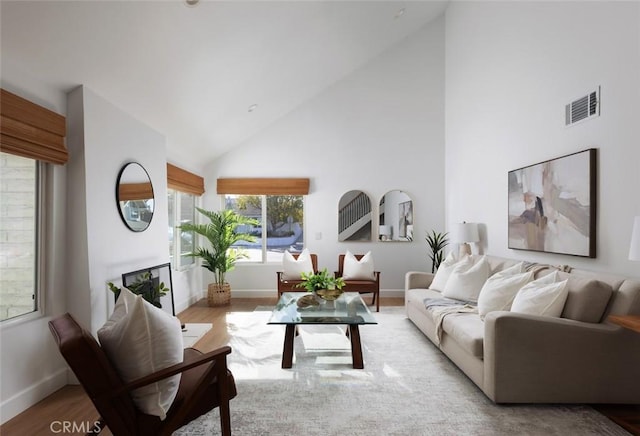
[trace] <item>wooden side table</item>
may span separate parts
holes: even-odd
[[[630,315],[623,316],[619,315],[612,315],[608,317],[608,320],[615,324],[619,325],[627,329],[640,333],[640,316]]]

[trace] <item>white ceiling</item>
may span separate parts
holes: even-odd
[[[446,1],[224,1],[202,0],[197,7],[188,7],[181,1],[20,1],[1,1],[1,56],[46,83],[66,92],[82,84],[167,137],[169,161],[194,170],[257,133],[422,26],[442,14],[446,6]],[[252,103],[259,105],[252,113],[247,110]],[[403,7],[404,14],[395,17]]]

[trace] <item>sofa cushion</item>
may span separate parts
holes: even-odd
[[[455,267],[447,281],[443,292],[443,296],[449,298],[465,301],[477,301],[479,293],[484,284],[489,276],[490,271],[488,262],[483,258],[473,265],[461,264]]]
[[[583,322],[598,323],[601,319],[613,292],[613,290],[611,286],[601,281],[593,279],[581,277],[574,277],[569,274],[561,273],[560,277],[567,280],[568,296],[561,317]]]
[[[512,273],[521,270],[518,268],[512,269],[508,269],[497,273],[492,276],[486,281],[481,290],[478,299],[478,310],[481,319],[484,319],[487,313],[494,311],[506,311],[510,310],[513,300],[520,289],[525,285],[533,280],[533,272],[524,272]]]
[[[530,282],[520,289],[514,299],[511,309],[512,312],[523,313],[533,315],[559,317],[563,310],[567,297],[568,292],[567,287],[567,280],[557,281],[558,276],[555,272],[537,280]]]
[[[444,291],[447,282],[451,274],[456,267],[462,265],[473,266],[473,261],[471,257],[467,255],[458,260],[454,257],[453,253],[449,253],[445,260],[440,264],[429,288],[440,292]]]
[[[461,313],[448,315],[444,318],[443,325],[443,331],[459,344],[462,348],[466,350],[475,357],[482,359],[483,355],[484,323],[480,318],[478,314]]]
[[[310,254],[308,249],[305,248],[298,256],[296,260],[288,250],[284,252],[283,259],[283,269],[282,280],[301,280],[301,273],[305,272],[306,273],[313,272],[313,265]]]

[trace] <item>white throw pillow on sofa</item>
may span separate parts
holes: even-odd
[[[478,309],[481,320],[490,312],[495,311],[507,311],[510,309],[514,299],[519,290],[525,285],[533,280],[533,272],[521,272],[522,268],[520,263],[520,268],[511,267],[503,271],[499,272],[488,278],[482,288],[478,297]]]
[[[568,295],[567,280],[557,281],[557,273],[555,272],[527,284],[519,290],[515,297],[511,307],[512,312],[543,316],[560,317],[562,312]]]
[[[98,332],[98,337],[102,347],[123,381],[129,382],[183,361],[184,347],[180,321],[175,317],[145,301],[142,296],[131,293],[128,289],[123,287],[112,316]],[[181,376],[178,374],[153,384],[132,391],[132,398],[137,408],[144,413],[157,416],[163,421],[176,396]]]
[[[446,283],[443,293],[444,297],[460,300],[476,302],[481,289],[489,276],[490,270],[490,266],[486,259],[482,257],[474,264],[460,264],[455,267]]]
[[[309,250],[306,248],[299,254],[297,259],[288,251],[284,251],[283,262],[283,269],[282,280],[300,280],[302,272],[308,273],[313,271],[313,266]]]
[[[371,252],[367,252],[359,261],[350,251],[346,251],[343,266],[343,274],[342,276],[344,280],[375,280],[374,265],[373,258]]]
[[[473,264],[472,258],[467,255],[464,256],[460,259],[456,259],[454,253],[450,252],[443,262],[441,262],[436,272],[429,289],[438,291],[439,292],[443,292],[447,282],[451,274],[456,267],[460,265],[468,265],[470,268]]]

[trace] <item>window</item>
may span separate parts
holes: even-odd
[[[189,255],[194,249],[195,233],[184,231],[179,228],[182,224],[195,222],[195,196],[191,194],[169,189],[168,191],[169,237],[170,260],[175,270],[181,270],[187,268],[195,263],[195,259]],[[180,235],[176,239],[174,235]]]
[[[42,179],[40,172],[45,165],[35,160],[1,152],[0,157],[0,322],[39,310],[39,291],[38,280],[39,276],[40,196]]]
[[[256,242],[251,244],[243,243],[239,247],[243,248],[248,257],[240,261],[249,262],[281,262],[284,250],[294,253],[302,251],[304,244],[304,196],[300,195],[236,195],[226,194],[224,198],[224,207],[245,216],[257,219],[261,225],[244,228],[238,228],[238,231],[250,233],[256,237]]]

